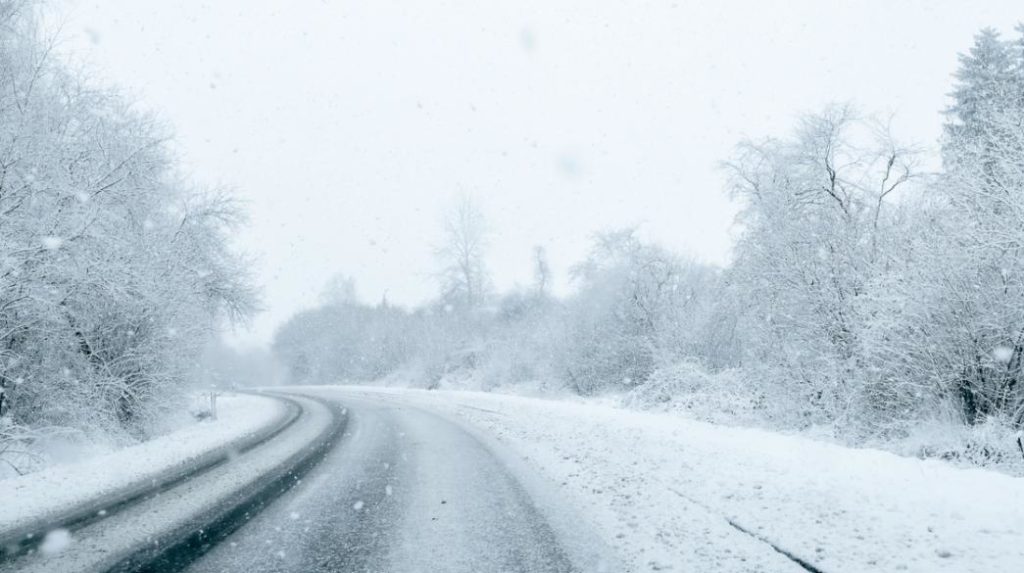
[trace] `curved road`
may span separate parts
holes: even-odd
[[[597,548],[569,551],[567,543],[579,548],[578,540],[567,542],[572,535],[557,534],[545,517],[558,509],[535,501],[498,454],[460,426],[431,413],[387,401],[324,390],[307,393],[341,403],[347,408],[348,422],[344,436],[303,481],[193,563],[187,570],[194,573],[327,572],[527,572],[531,573],[610,570]]]

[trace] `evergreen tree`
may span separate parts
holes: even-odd
[[[993,28],[985,28],[975,38],[975,42],[969,52],[960,56],[960,67],[956,74],[957,83],[951,95],[953,103],[946,111],[949,120],[945,126],[945,139],[943,143],[943,159],[949,172],[965,172],[973,177],[980,177],[988,187],[1005,187],[1007,174],[999,158],[1018,151],[1024,154],[1024,149],[1007,149],[1006,146],[1016,140],[1013,133],[1022,108],[1021,93],[1022,62],[1021,49],[1024,44],[1004,42]]]

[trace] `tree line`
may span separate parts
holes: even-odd
[[[732,264],[719,268],[688,260],[640,239],[632,228],[597,234],[587,257],[572,269],[574,293],[561,298],[550,295],[550,271],[541,248],[536,250],[533,287],[495,295],[486,274],[487,227],[478,208],[465,200],[447,218],[438,254],[440,294],[436,300],[411,310],[361,304],[351,296],[330,297],[321,307],[297,315],[278,331],[273,347],[296,381],[385,380],[418,385],[486,388],[517,383],[587,395],[617,390],[642,403],[677,403],[718,418],[723,411],[788,427],[828,426],[853,440],[905,435],[917,422],[937,420],[967,426],[995,423],[1009,429],[1024,425],[1024,387],[1021,380],[1024,333],[1024,27],[1008,41],[989,28],[979,33],[970,52],[962,54],[940,143],[942,169],[926,169],[928,155],[923,149],[897,141],[886,122],[860,113],[850,105],[835,105],[801,118],[788,135],[742,142],[723,167],[728,176],[728,191],[740,206]]]

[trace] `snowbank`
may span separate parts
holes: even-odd
[[[343,391],[389,395],[398,402],[439,411],[497,438],[558,486],[564,499],[576,507],[635,570],[754,571],[805,571],[788,554],[824,572],[901,571],[1009,571],[1024,569],[1024,479],[979,469],[962,469],[940,461],[903,458],[886,452],[852,448],[753,429],[725,427],[663,414],[637,412],[610,407],[480,393],[358,388]]]
[[[0,518],[0,539],[7,539],[13,532],[43,526],[84,506],[91,500],[101,500],[114,496],[125,490],[140,488],[159,481],[171,474],[184,472],[224,449],[236,447],[283,423],[289,414],[288,408],[280,400],[250,395],[225,395],[218,397],[218,418],[190,425],[174,432],[137,445],[79,462],[52,466],[40,471],[10,479],[0,480],[0,489],[5,499]]]

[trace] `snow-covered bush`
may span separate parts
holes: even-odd
[[[805,398],[789,392],[782,386],[765,382],[765,376],[771,375],[764,370],[736,368],[713,372],[694,362],[688,361],[656,370],[646,382],[633,390],[623,398],[623,403],[630,407],[677,412],[699,420],[732,425],[749,425],[777,429],[803,429],[822,422],[821,418],[815,418],[816,411],[808,406]]]
[[[903,438],[882,442],[868,442],[896,451],[901,454],[915,457],[940,459],[967,466],[982,466],[995,468],[1017,475],[1024,475],[1024,433],[1012,427],[1005,419],[989,418],[975,425],[967,426],[950,419],[935,419],[921,422],[913,426]]]
[[[502,297],[497,304],[495,317],[481,353],[479,367],[474,375],[479,381],[478,387],[485,389],[528,383],[546,384],[557,381],[555,361],[556,351],[554,343],[562,336],[563,322],[565,311],[561,303],[548,296],[541,290],[516,291]]]
[[[626,390],[644,383],[658,367],[695,354],[702,345],[700,328],[704,325],[718,276],[713,268],[681,259],[658,246],[641,240],[635,228],[599,233],[587,258],[573,269],[578,291],[567,301],[564,336],[559,340],[557,360],[563,379],[581,394],[595,394],[609,389]]]

